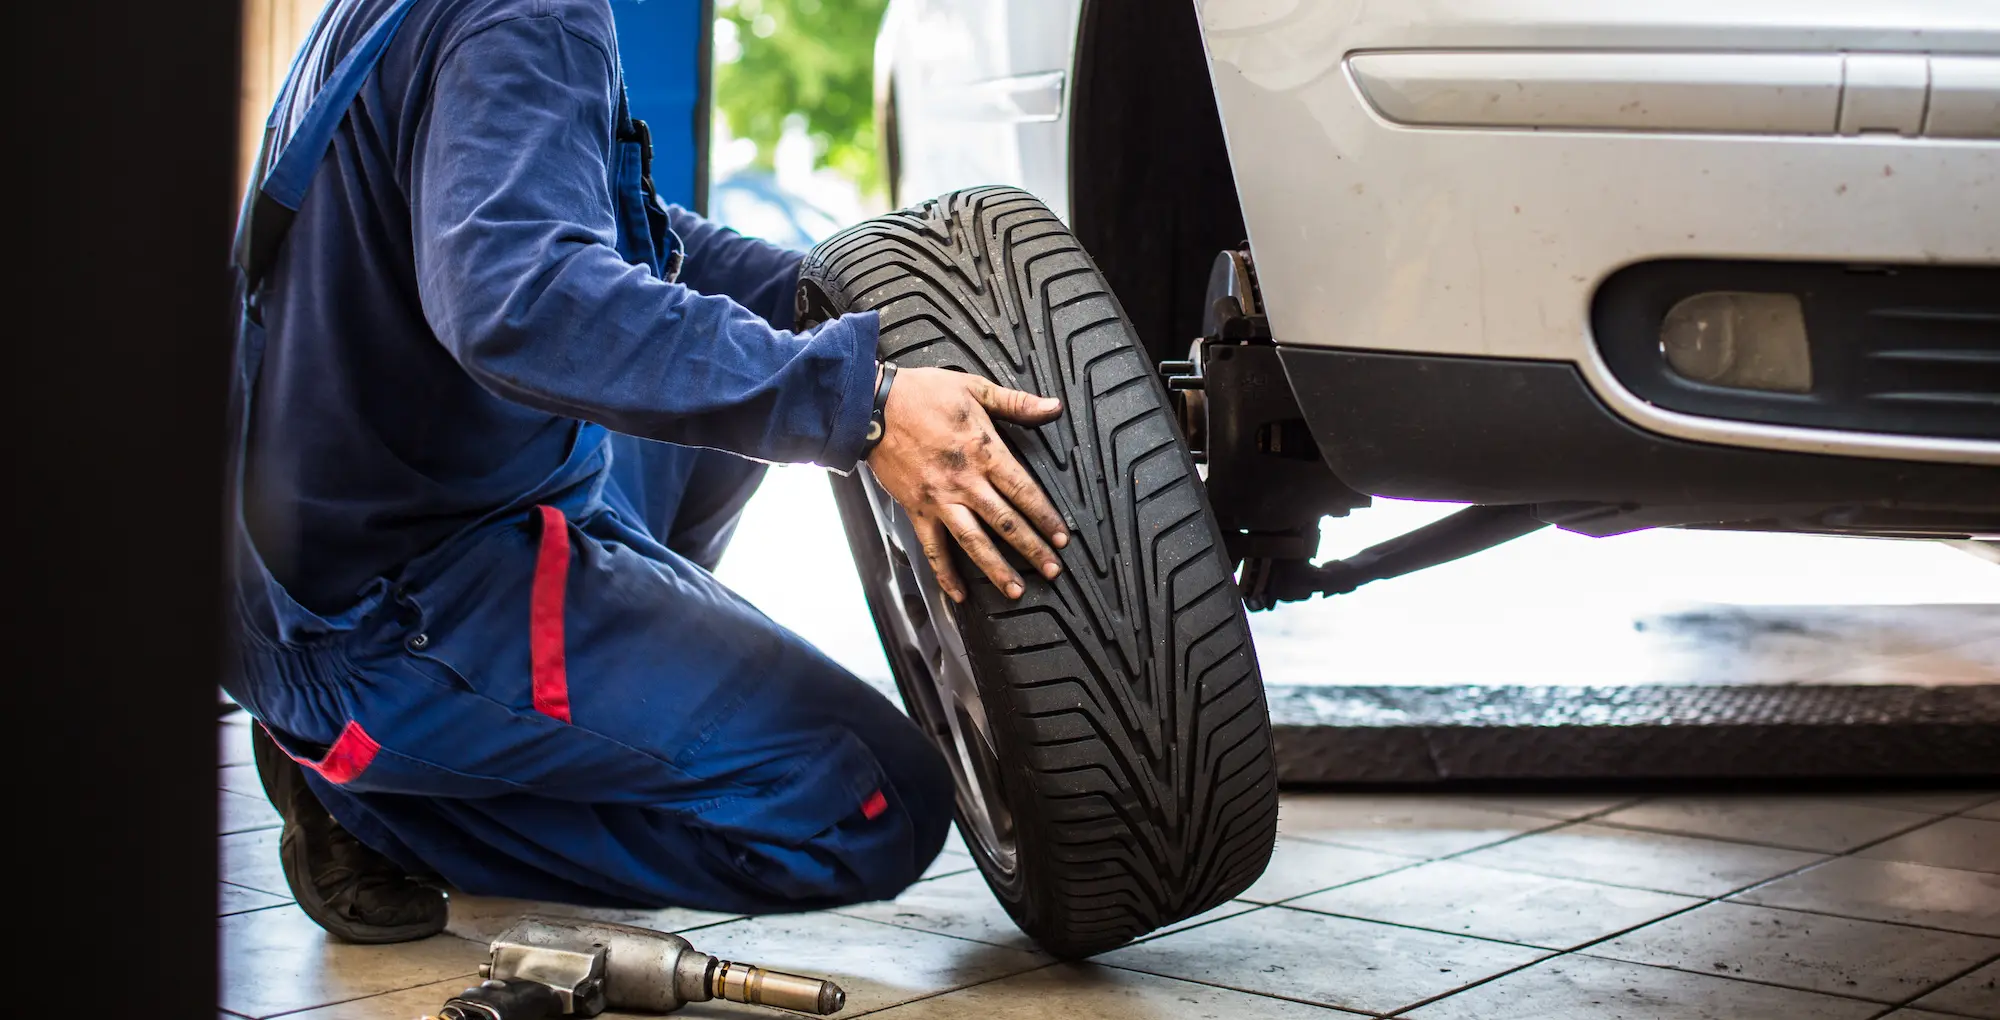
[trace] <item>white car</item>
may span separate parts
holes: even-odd
[[[890,357],[975,371],[1067,398],[1066,423],[1006,435],[1078,527],[1067,573],[1020,602],[942,603],[897,511],[862,473],[839,486],[857,554],[905,696],[953,761],[968,846],[1015,919],[1056,953],[1089,953],[1222,901],[1262,870],[1275,813],[1269,733],[1241,609],[1350,589],[1552,525],[1600,536],[1659,525],[1984,540],[2000,537],[2000,2],[1958,0],[892,0],[877,47],[879,121],[898,199],[947,196],[830,239],[809,260],[800,306],[805,321],[855,307],[879,308]],[[1338,564],[1311,564],[1320,520],[1366,504],[1372,495],[1475,504],[1441,523]]]

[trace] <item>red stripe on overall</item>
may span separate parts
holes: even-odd
[[[350,720],[343,729],[322,759],[316,762],[291,753],[273,739],[273,743],[289,757],[302,766],[318,774],[331,783],[342,784],[349,782],[366,770],[380,748],[379,744],[365,732],[358,722]]]
[[[538,507],[542,528],[530,607],[530,641],[533,705],[544,714],[567,723],[572,721],[566,671],[564,625],[564,607],[566,582],[571,553],[566,519],[559,509],[546,505]]]

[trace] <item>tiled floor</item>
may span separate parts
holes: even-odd
[[[1358,1016],[1406,1016],[1423,1020],[2000,1020],[2000,790],[1853,794],[1631,797],[1293,794],[1283,798],[1280,841],[1270,871],[1239,900],[1083,964],[1059,964],[1034,949],[993,900],[962,850],[951,850],[899,901],[789,917],[741,918],[684,910],[592,913],[685,933],[705,952],[835,977],[850,994],[846,1013],[895,1020],[1330,1020]],[[223,724],[221,933],[225,966],[223,1017],[294,1017],[300,1020],[412,1020],[471,982],[487,938],[533,904],[469,897],[454,900],[452,933],[410,946],[360,947],[331,943],[290,902],[275,855],[275,819],[248,774],[247,728],[240,713]],[[690,1018],[778,1015],[712,1002],[679,1013]]]

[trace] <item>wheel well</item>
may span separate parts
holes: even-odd
[[[1246,234],[1192,0],[1085,0],[1081,13],[1071,108],[1070,161],[1070,218],[1073,231],[1098,264],[1154,360],[1185,357],[1189,343],[1199,334],[1211,262],[1218,251],[1243,243]]]

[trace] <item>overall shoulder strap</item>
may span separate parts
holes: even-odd
[[[654,157],[653,141],[648,123],[631,115],[622,63],[617,72],[617,101],[614,117],[615,136],[619,142],[639,145],[640,154],[640,178],[641,200],[645,206],[649,223],[653,223],[656,234],[654,241],[660,260],[659,270],[662,278],[668,282],[676,282],[685,262],[685,243],[669,224],[665,203],[659,196],[651,174]]]
[[[244,274],[248,291],[254,294],[274,259],[346,113],[416,0],[398,0],[333,69],[288,137],[279,139],[274,116],[255,167],[263,176],[247,198],[239,220],[233,261]],[[296,63],[291,74],[296,78],[300,68]],[[287,82],[287,89],[297,86],[295,80]]]

